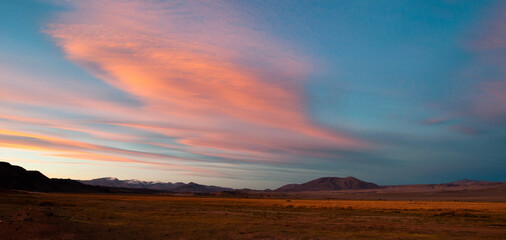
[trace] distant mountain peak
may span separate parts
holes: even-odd
[[[320,178],[301,184],[291,184],[285,185],[275,190],[276,191],[285,191],[289,192],[294,191],[326,191],[341,190],[364,189],[372,189],[379,188],[379,186],[373,183],[363,181],[351,176],[343,178],[335,177],[324,177]]]

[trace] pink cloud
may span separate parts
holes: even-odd
[[[472,96],[473,100],[470,107],[471,113],[480,119],[492,122],[506,122],[506,31],[506,4],[500,1],[494,9],[483,28],[480,32],[482,33],[478,39],[474,43],[472,48],[480,65],[489,68],[494,69],[494,74],[483,81],[479,82],[474,88],[472,92]]]
[[[470,135],[476,135],[481,133],[482,132],[478,129],[471,127],[463,125],[456,125],[458,126],[453,126],[452,129],[453,130],[459,133]]]
[[[262,31],[233,7],[221,1],[160,2],[156,1],[96,1],[66,3],[72,11],[59,13],[44,30],[62,49],[67,58],[83,68],[98,79],[134,100],[136,104],[110,100],[106,94],[96,94],[96,86],[70,79],[61,81],[69,85],[59,84],[0,64],[3,75],[0,90],[1,110],[0,147],[34,151],[46,156],[123,164],[133,164],[167,168],[192,174],[219,176],[226,172],[228,164],[248,163],[275,164],[303,159],[339,159],[338,151],[353,151],[371,147],[368,143],[349,135],[314,124],[308,113],[304,93],[304,84],[312,70],[311,60],[302,53],[296,52],[289,42],[276,39]],[[19,105],[34,107],[37,111],[24,111]],[[61,116],[80,116],[66,118]]]
[[[481,118],[494,122],[506,122],[506,80],[501,81],[486,82],[479,84],[479,95],[474,101],[471,107],[474,114],[475,114]]]
[[[479,50],[484,51],[496,50],[500,49],[504,50],[506,47],[506,13],[506,2],[498,2],[488,17],[488,19],[481,27],[483,28],[479,31],[480,35],[477,40],[473,42],[472,47]]]
[[[448,117],[442,117],[438,118],[430,118],[423,121],[422,123],[428,125],[433,125],[446,123],[452,120],[452,118]]]
[[[367,145],[353,137],[314,125],[306,112],[303,83],[311,70],[311,66],[302,55],[293,52],[286,44],[272,38],[266,34],[248,27],[250,23],[246,21],[232,8],[223,2],[149,3],[134,1],[93,1],[84,3],[78,2],[74,4],[75,10],[61,15],[58,20],[48,26],[46,32],[52,36],[64,50],[68,57],[111,85],[131,94],[144,104],[141,111],[146,115],[159,117],[154,121],[178,126],[171,129],[163,128],[163,134],[179,138],[178,142],[184,145],[213,149],[261,152],[277,148],[290,149],[315,145],[341,149],[357,149]]]

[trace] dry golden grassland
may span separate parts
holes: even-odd
[[[506,239],[506,203],[418,201],[363,201],[341,200],[307,200],[185,197],[161,196],[66,194],[56,194],[34,193],[28,194],[0,193],[0,240],[15,239]]]

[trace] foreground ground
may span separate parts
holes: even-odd
[[[185,197],[161,196],[59,194],[0,192],[0,240],[17,239],[506,239],[506,203],[419,201],[368,201],[334,200],[258,199]]]

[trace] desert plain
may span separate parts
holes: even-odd
[[[39,193],[4,190],[0,195],[0,240],[19,239],[506,239],[506,202],[419,200],[356,200],[334,199],[297,199],[294,195],[258,197],[237,197],[181,195],[87,194],[53,193]]]

